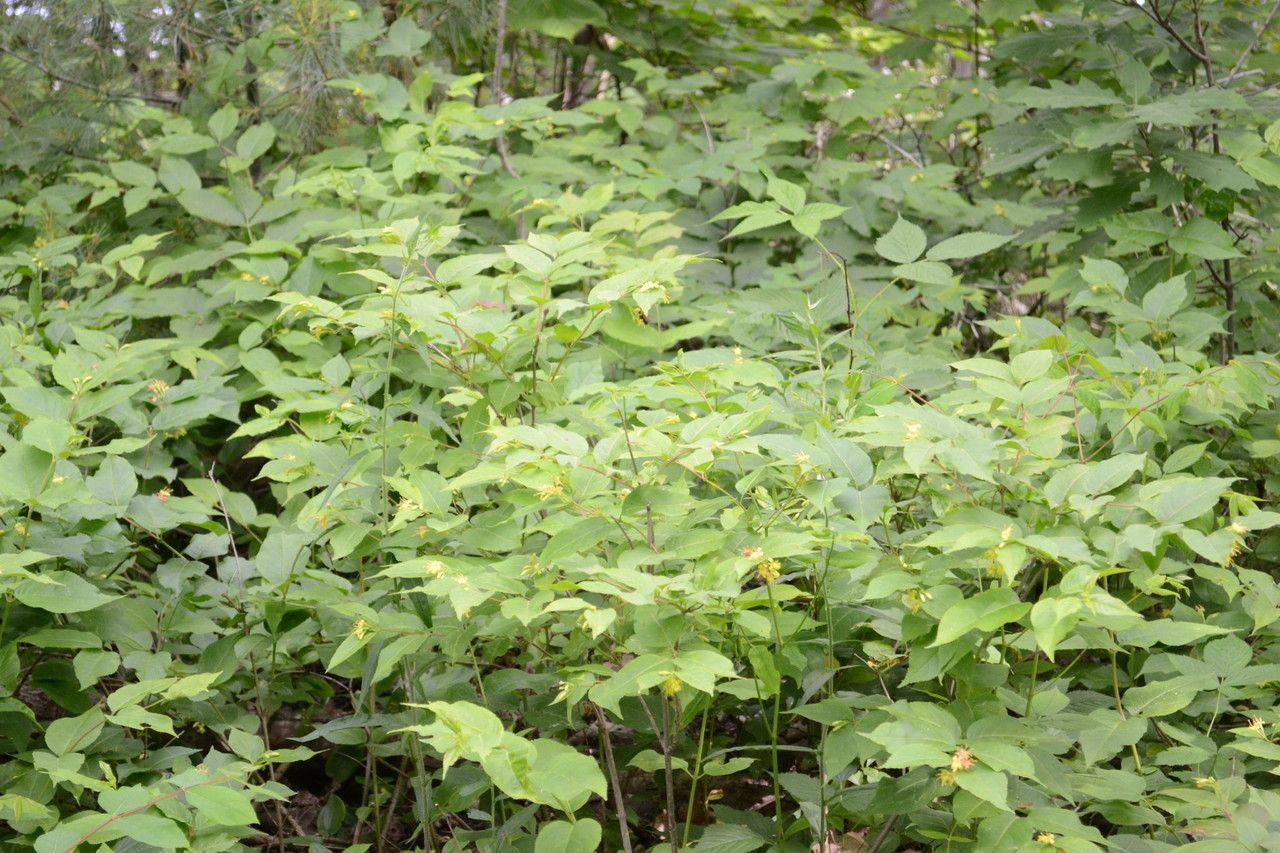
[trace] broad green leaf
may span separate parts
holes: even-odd
[[[607,26],[607,18],[600,6],[592,0],[511,0],[507,15],[507,24],[512,30],[531,29],[556,38],[571,39],[586,25]]]
[[[276,134],[272,125],[268,123],[255,125],[249,128],[241,135],[236,144],[236,156],[250,164],[268,151],[274,142]]]
[[[936,639],[931,645],[940,646],[958,639],[971,631],[992,631],[1009,622],[1017,620],[1031,610],[1031,604],[1020,601],[1013,590],[1007,587],[994,587],[964,600],[947,609],[940,620]]]
[[[1147,717],[1167,716],[1185,708],[1204,687],[1198,679],[1186,676],[1152,682],[1144,686],[1131,688],[1124,693],[1124,706],[1132,714]]]
[[[565,558],[582,554],[594,548],[608,536],[611,530],[617,529],[608,519],[597,517],[588,517],[575,522],[549,539],[543,548],[541,558],[544,564],[551,565]]]
[[[225,140],[234,131],[239,119],[238,109],[229,102],[224,104],[209,118],[208,125],[210,131],[214,138],[219,141]]]
[[[1051,108],[1058,109],[1095,107],[1121,104],[1120,98],[1086,78],[1079,78],[1076,83],[1071,84],[1058,80],[1050,80],[1048,88],[1028,87],[1022,88],[1007,98],[1012,102],[1035,108]]]
[[[253,826],[257,821],[257,816],[249,797],[242,791],[218,785],[198,785],[187,789],[185,796],[187,804],[194,809],[200,820],[212,825],[233,826]]]
[[[668,673],[674,674],[674,663],[669,659],[651,653],[634,658],[610,677],[594,686],[590,691],[591,699],[597,704],[613,712],[616,716],[621,717],[620,701],[624,698],[638,696],[662,682],[668,677]]]
[[[756,833],[747,826],[733,823],[717,823],[707,827],[699,838],[695,849],[699,851],[710,851],[710,853],[751,853],[767,845],[769,841]]]
[[[6,497],[16,501],[27,503],[34,502],[45,489],[53,475],[54,462],[52,456],[46,452],[25,444],[17,444],[0,455],[0,497]]]
[[[553,821],[545,824],[539,829],[533,853],[593,853],[598,850],[602,836],[602,828],[598,822],[590,818],[584,818],[572,823],[565,821]]]
[[[918,261],[912,263],[902,264],[893,268],[893,272],[896,277],[927,284],[945,286],[950,284],[953,273],[948,265],[935,261]]]
[[[929,249],[926,256],[929,261],[943,261],[975,257],[991,251],[1009,242],[1013,237],[983,232],[971,232],[950,237],[938,243]]]
[[[1158,481],[1143,488],[1140,493],[1144,508],[1161,523],[1168,525],[1183,523],[1196,518],[1211,510],[1218,502],[1222,494],[1233,481],[1227,478],[1188,478],[1171,481]]]
[[[902,768],[923,764],[940,767],[950,764],[952,754],[959,743],[961,733],[959,724],[951,713],[939,706],[923,702],[906,703],[901,720],[881,724],[865,736],[882,746],[890,754],[884,766]]]
[[[1070,633],[1079,621],[1083,604],[1078,598],[1041,597],[1033,606],[1030,612],[1032,631],[1036,643],[1051,660],[1054,656],[1058,646]]]
[[[918,226],[899,217],[891,230],[876,240],[875,247],[876,251],[881,257],[901,265],[909,264],[915,261],[924,253],[927,241],[924,231]]]
[[[182,191],[177,197],[180,204],[191,214],[201,219],[229,227],[240,228],[247,224],[248,218],[233,202],[211,190],[191,188]]]
[[[1231,236],[1214,222],[1198,217],[1186,223],[1175,231],[1169,239],[1169,244],[1175,251],[1205,260],[1215,261],[1241,257],[1241,253],[1233,246]]]
[[[535,801],[569,810],[580,808],[592,793],[602,797],[606,795],[606,780],[595,759],[578,751],[571,746],[556,740],[542,738],[532,742],[537,754],[527,780]]]
[[[1080,744],[1083,757],[1086,763],[1093,764],[1112,757],[1125,747],[1137,743],[1148,730],[1148,724],[1145,719],[1135,716],[1123,716],[1113,709],[1104,708],[1095,710],[1089,715],[1088,722],[1080,734]]]
[[[1177,276],[1155,286],[1144,295],[1142,305],[1143,313],[1151,320],[1155,322],[1162,322],[1171,319],[1187,299],[1187,289],[1184,276]]]
[[[103,594],[98,588],[78,575],[65,571],[46,571],[41,573],[40,580],[24,580],[12,589],[14,597],[24,605],[51,613],[62,614],[79,613],[103,606],[117,600],[118,596]]]
[[[956,785],[977,797],[1001,809],[1008,810],[1008,778],[1005,773],[978,766],[959,771],[954,774]]]
[[[75,717],[64,717],[50,722],[45,732],[45,745],[56,755],[64,755],[70,752],[85,752],[97,739],[102,732],[105,724],[105,717],[99,709],[95,707]]]

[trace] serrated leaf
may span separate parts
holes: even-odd
[[[875,247],[877,253],[882,257],[901,265],[909,264],[915,261],[924,253],[927,241],[925,234],[918,226],[899,217],[890,231],[876,240]]]
[[[926,255],[927,260],[940,261],[974,257],[992,251],[1009,242],[1013,237],[983,232],[971,232],[947,238],[929,249]]]

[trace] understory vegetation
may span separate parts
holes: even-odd
[[[1280,334],[1280,3],[1246,0],[346,0],[5,0],[0,41],[0,847],[49,853],[85,851],[850,851],[1263,851],[1280,849],[1280,513],[1280,365],[1273,354]]]

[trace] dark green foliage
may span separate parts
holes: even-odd
[[[1270,850],[1279,834],[1280,561],[1277,271],[1280,123],[1272,2],[817,3],[561,0],[8,3],[0,43],[0,490],[0,840],[14,850],[661,850]]]

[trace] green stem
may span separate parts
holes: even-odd
[[[775,822],[775,842],[780,849],[782,842],[782,831],[783,817],[780,782],[780,770],[778,745],[779,737],[780,714],[782,695],[781,676],[775,692],[770,735],[771,759]],[[775,661],[780,661],[782,652],[782,636],[779,625],[777,603],[772,591],[772,583],[766,582],[765,586],[769,602],[771,619],[775,636]]]
[[[685,824],[682,836],[682,844],[686,846],[689,842],[689,835],[691,830],[693,811],[695,804],[699,780],[700,780],[708,718],[711,708],[710,701],[702,714],[691,780],[691,785],[686,807]]]

